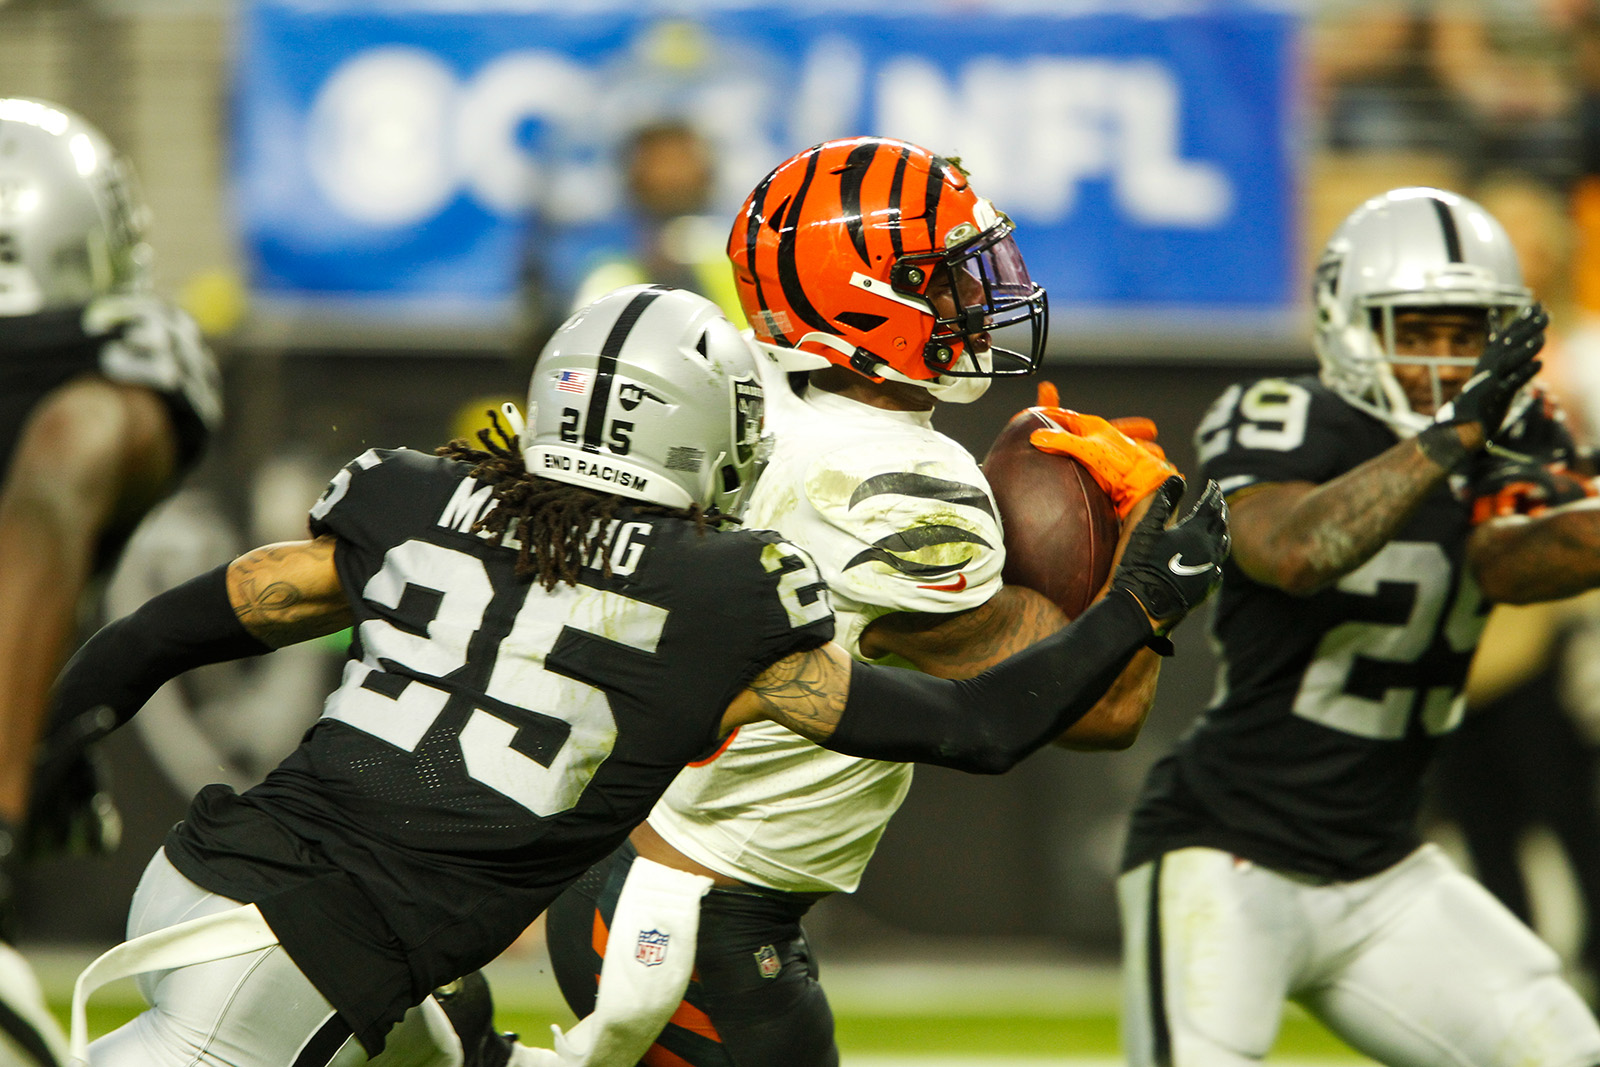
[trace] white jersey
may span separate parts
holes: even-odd
[[[753,492],[745,525],[777,530],[813,555],[832,592],[837,629],[835,640],[860,659],[860,634],[877,617],[895,611],[950,613],[981,605],[1001,588],[1004,550],[998,511],[979,465],[961,445],[932,429],[929,414],[878,409],[814,389],[798,399],[779,374],[770,374],[766,387],[769,421],[777,441],[772,460]],[[910,783],[911,765],[860,759],[826,750],[772,722],[743,726],[715,758],[682,771],[650,815],[650,824],[678,851],[713,870],[758,885],[795,892],[852,891]]]

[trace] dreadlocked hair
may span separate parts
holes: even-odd
[[[561,582],[574,586],[585,562],[600,557],[605,576],[611,573],[608,545],[613,529],[609,523],[618,509],[625,506],[637,515],[660,515],[692,520],[701,534],[709,527],[737,521],[726,516],[708,515],[699,504],[683,509],[651,504],[539,477],[528,472],[515,436],[502,424],[498,411],[488,410],[491,427],[476,432],[481,448],[461,437],[435,449],[435,455],[473,464],[470,477],[491,487],[494,504],[472,527],[517,548],[515,575],[521,580],[535,580],[548,591]]]

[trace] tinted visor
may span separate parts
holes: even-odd
[[[1008,221],[1002,221],[966,244],[946,252],[936,270],[949,271],[950,290],[957,297],[954,315],[938,315],[925,355],[928,365],[942,375],[996,377],[1032,374],[1042,361],[1047,335],[1048,318],[1045,291],[1032,281]]]

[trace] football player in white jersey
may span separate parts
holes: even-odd
[[[152,292],[145,215],[126,163],[94,127],[64,107],[34,99],[0,97],[0,627],[0,938],[9,937],[12,877],[23,858],[74,844],[97,848],[114,844],[114,814],[96,789],[93,771],[74,753],[44,752],[36,775],[35,758],[50,685],[75,639],[80,601],[92,578],[108,573],[135,526],[192,466],[221,415],[217,372],[192,320]],[[43,1011],[25,963],[0,940],[0,1063],[53,1064],[65,1054],[56,1028]]]
[[[203,788],[149,865],[130,909],[129,938],[86,969],[74,999],[74,1038],[83,1039],[81,997],[103,981],[134,974],[152,1007],[116,1032],[73,1049],[97,1067],[347,1065],[367,1061],[457,1067],[635,1063],[677,1003],[692,964],[693,929],[614,924],[620,965],[679,976],[652,1029],[623,1032],[592,1015],[576,1030],[595,1038],[535,1051],[487,1031],[487,1004],[472,1026],[453,982],[498,955],[569,884],[619,847],[686,763],[712,750],[729,730],[770,718],[837,752],[1000,773],[1085,715],[1145,644],[1174,625],[1215,586],[1228,545],[1221,491],[1210,485],[1188,518],[1167,526],[1182,481],[1168,478],[1129,540],[1103,598],[1067,627],[975,678],[958,682],[856,662],[836,643],[828,591],[807,554],[770,530],[726,530],[762,464],[757,353],[711,302],[683,290],[643,285],[615,291],[576,313],[544,349],[530,384],[531,424],[477,449],[459,440],[432,456],[405,449],[366,451],[340,471],[310,513],[312,540],[265,546],[163,594],[101,630],[71,659],[56,688],[56,728],[102,713],[126,722],[165,680],[201,664],[252,655],[350,626],[354,634],[343,680],[296,751],[243,795],[222,784]],[[663,867],[672,895],[693,926],[708,879]],[[623,988],[646,997],[659,981],[637,973]],[[1196,564],[1173,572],[1174,555]]]
[[[1135,1067],[1245,1067],[1272,1050],[1285,1001],[1293,998],[1359,1052],[1392,1067],[1585,1067],[1600,1063],[1600,1029],[1547,946],[1417,832],[1423,778],[1439,740],[1460,722],[1462,686],[1490,601],[1518,603],[1570,595],[1600,582],[1600,510],[1577,497],[1540,515],[1483,516],[1475,503],[1522,484],[1552,502],[1575,486],[1544,466],[1559,453],[1560,435],[1542,405],[1518,400],[1536,369],[1546,318],[1525,286],[1504,228],[1478,204],[1444,189],[1398,188],[1360,206],[1331,238],[1314,279],[1319,373],[1230,387],[1201,422],[1196,437],[1203,467],[1231,496],[1236,542],[1212,625],[1223,663],[1217,694],[1196,725],[1150,773],[1132,819],[1119,887],[1125,950],[1125,1050]]]
[[[752,193],[731,229],[729,251],[744,310],[763,352],[775,453],[752,498],[747,523],[779,530],[812,553],[834,594],[839,642],[862,660],[893,658],[942,677],[968,677],[1065,624],[1059,608],[1033,591],[1001,583],[1004,550],[999,516],[983,473],[968,451],[930,425],[936,404],[975,401],[995,376],[1031,374],[1043,353],[1047,316],[1044,292],[1029,279],[1008,219],[975,193],[960,165],[906,142],[864,137],[819,144],[780,164]],[[582,1016],[593,1004],[603,948],[591,935],[605,924],[635,855],[713,878],[714,888],[703,903],[696,981],[651,1055],[668,1064],[817,1067],[838,1062],[832,1018],[800,926],[800,918],[823,894],[852,891],[910,783],[910,767],[829,753],[784,728],[764,723],[742,728],[715,756],[686,768],[627,846],[556,902],[547,925],[555,968],[570,1005]],[[1124,748],[1139,733],[1153,695],[1159,657],[1142,649],[1110,693],[1060,740],[1073,748]],[[1122,513],[1137,518],[1139,503],[1173,471],[1143,448],[1103,423],[1095,460]],[[1000,346],[1010,333],[1022,337],[1015,351]]]

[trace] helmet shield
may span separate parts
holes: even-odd
[[[934,302],[935,322],[924,356],[928,366],[938,374],[956,377],[1000,377],[1032,374],[1039,366],[1047,338],[1047,306],[1044,290],[1032,281],[1008,221],[1001,220],[984,233],[938,257],[933,276],[943,270],[949,308],[941,312],[940,302]],[[1018,347],[1005,347],[995,338],[996,333]]]

